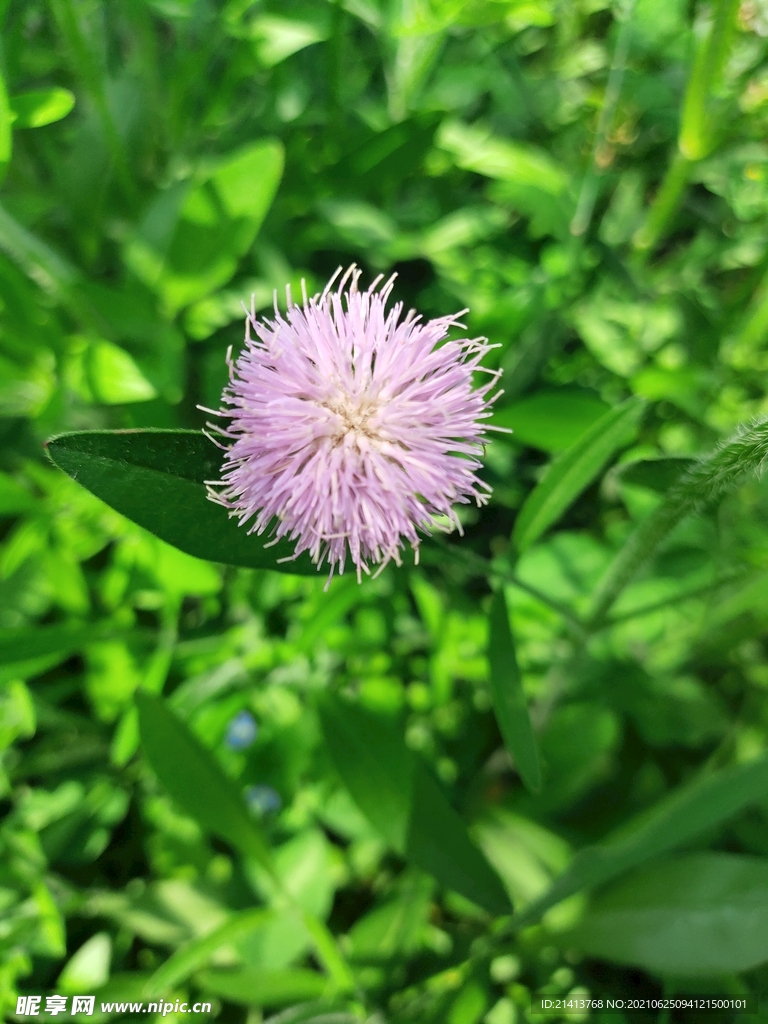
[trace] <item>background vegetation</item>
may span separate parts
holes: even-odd
[[[509,1024],[530,1019],[530,993],[625,998],[680,992],[768,992],[767,484],[758,482],[766,431],[758,424],[700,464],[737,426],[767,412],[768,11],[761,0],[334,0],[4,0],[2,35],[0,249],[0,798],[0,1002],[13,1020],[17,993],[97,993],[97,1022],[101,1000],[208,998],[219,1021]],[[505,378],[495,422],[515,429],[487,449],[492,505],[464,514],[466,536],[374,581],[335,580],[214,564],[182,553],[129,522],[49,463],[42,442],[61,431],[123,427],[200,428],[226,381],[226,348],[242,343],[242,299],[265,309],[304,277],[311,292],[353,260],[371,277],[397,270],[396,296],[430,317],[468,306],[468,331],[490,337]],[[516,687],[514,647],[536,742]]]

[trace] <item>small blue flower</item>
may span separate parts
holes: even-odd
[[[248,710],[242,710],[231,720],[227,728],[225,740],[227,746],[234,750],[242,750],[251,746],[257,737],[258,727],[253,715]]]
[[[248,788],[245,793],[245,799],[247,804],[251,811],[260,816],[279,810],[282,805],[282,801],[280,795],[272,787],[265,785],[255,785]]]

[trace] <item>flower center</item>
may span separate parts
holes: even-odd
[[[378,403],[364,397],[354,399],[346,395],[338,395],[323,404],[338,420],[331,435],[332,445],[350,444],[359,445],[360,440],[364,437],[373,442],[381,442],[382,440],[378,427],[372,422],[378,410]]]

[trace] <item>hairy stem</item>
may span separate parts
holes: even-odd
[[[676,525],[688,515],[721,498],[733,490],[749,476],[761,473],[768,454],[768,417],[738,430],[731,438],[724,442],[709,456],[701,460],[674,485],[662,505],[643,522],[631,536],[617,556],[597,590],[587,627],[592,630],[601,627],[609,610],[621,592]]]

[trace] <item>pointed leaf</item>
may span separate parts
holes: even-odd
[[[203,972],[198,979],[202,988],[232,1002],[245,1005],[276,1006],[294,1003],[298,1000],[307,1000],[321,997],[328,987],[328,980],[318,972],[299,968],[289,968],[278,970],[251,969],[234,971],[212,970]]]
[[[112,937],[106,932],[99,932],[92,936],[74,953],[65,966],[56,982],[56,991],[70,994],[78,994],[100,988],[108,982],[112,953]]]
[[[699,852],[657,863],[634,873],[600,896],[567,938],[568,944],[591,956],[665,975],[692,976],[719,976],[749,970],[768,961],[768,860],[721,852]]]
[[[67,116],[75,106],[75,96],[71,91],[63,88],[47,88],[49,89],[34,90],[14,95],[10,102],[12,114],[14,118],[13,129],[42,127],[60,120]]]
[[[9,628],[0,630],[0,665],[11,664],[53,654],[59,657],[65,657],[97,639],[103,639],[113,630],[90,624],[67,623],[58,625]]]
[[[185,552],[210,561],[308,575],[318,571],[307,555],[281,564],[279,560],[291,557],[293,545],[286,540],[267,548],[268,537],[251,535],[228,516],[226,510],[208,499],[204,481],[218,478],[222,462],[221,453],[209,439],[200,432],[179,430],[125,430],[121,431],[89,431],[61,435],[48,442],[47,450],[54,463],[102,500],[134,522]]]
[[[491,422],[495,425],[511,429],[513,433],[511,440],[552,452],[560,452],[566,449],[610,409],[594,392],[569,388],[541,389],[502,407],[495,408]]]
[[[521,552],[529,547],[552,525],[596,478],[613,454],[630,441],[635,432],[644,408],[644,401],[635,396],[604,415],[571,446],[554,461],[543,479],[529,496],[516,519],[512,540]]]
[[[148,999],[167,993],[181,982],[185,981],[193,972],[207,963],[213,953],[223,946],[236,942],[256,932],[273,920],[274,911],[262,907],[243,911],[232,915],[219,927],[201,937],[194,939],[175,951],[154,973],[145,984],[144,996]]]
[[[52,668],[93,642],[110,638],[117,632],[112,625],[82,624],[67,623],[48,626],[24,627],[0,630],[0,682],[16,678],[28,678]]]
[[[566,171],[543,149],[492,135],[489,131],[473,126],[468,126],[456,121],[448,121],[441,126],[437,136],[437,145],[453,154],[458,166],[488,177],[517,184],[531,186],[551,196],[558,196],[566,190],[569,178]]]
[[[0,73],[0,183],[5,176],[12,152],[12,113],[4,77]]]
[[[460,893],[492,913],[502,914],[509,911],[508,899],[497,876],[478,849],[470,840],[460,816],[451,806],[423,762],[406,746],[394,725],[356,705],[329,696],[321,702],[320,711],[323,731],[333,763],[357,805],[392,848],[414,864],[431,874],[443,885]]]
[[[213,754],[167,706],[162,700],[140,691],[136,695],[143,749],[153,770],[174,801],[200,824],[204,831],[224,839],[245,855],[254,857],[271,870],[271,855],[266,841],[259,827],[249,814],[237,787],[224,773]]]
[[[491,607],[489,625],[489,645],[490,679],[495,715],[506,746],[526,787],[537,794],[541,788],[541,776],[537,744],[532,728],[526,700],[522,686],[504,592],[500,589],[494,595]]]
[[[167,309],[174,313],[194,301],[198,301],[228,282],[235,272],[240,259],[250,248],[273,201],[282,176],[284,156],[282,143],[278,139],[267,138],[250,143],[226,156],[194,183],[180,183],[161,192],[150,207],[138,232],[126,245],[124,257],[134,273],[149,286],[159,292]]]
[[[647,488],[662,493],[666,493],[695,462],[693,458],[681,456],[668,457],[637,460],[619,468],[618,477],[621,482],[636,486]]]
[[[602,884],[630,869],[664,853],[677,849],[736,814],[743,808],[764,798],[768,793],[768,756],[755,761],[705,774],[675,791],[649,810],[640,814],[603,842],[579,851],[570,866],[553,884],[550,889],[519,916],[516,923],[521,926],[538,917],[549,908],[577,892]]]

